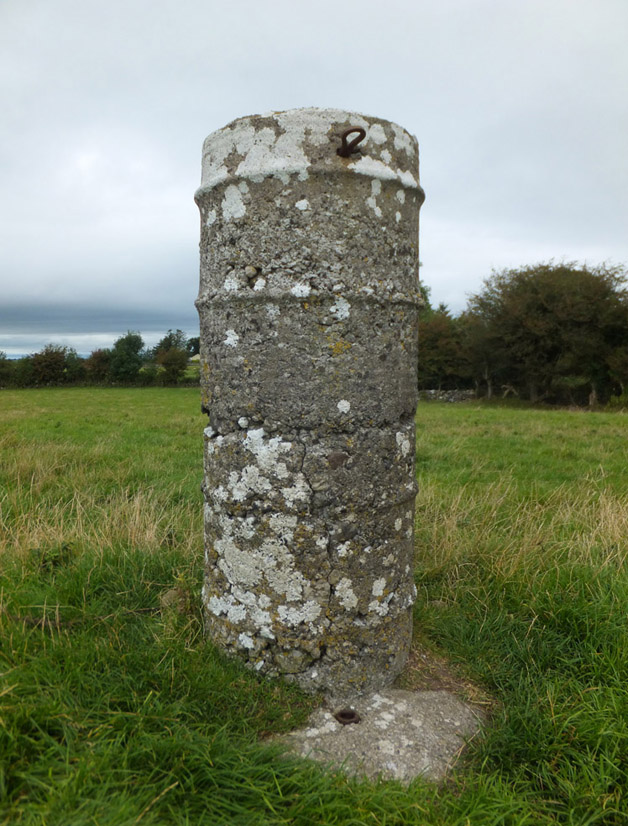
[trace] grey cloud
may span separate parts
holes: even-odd
[[[501,0],[356,0],[297,3],[292,0],[218,2],[159,0],[92,4],[77,0],[3,0],[0,13],[0,320],[32,330],[46,322],[80,331],[117,317],[116,329],[182,326],[184,317],[196,324],[198,218],[192,196],[199,182],[201,145],[205,135],[241,115],[298,106],[336,106],[394,119],[419,137],[426,202],[422,211],[422,277],[431,285],[433,298],[459,309],[494,266],[515,266],[549,258],[628,261],[628,158],[624,147],[628,124],[626,27],[628,7],[624,0],[598,0],[594,5],[564,0],[505,3]]]
[[[13,303],[0,306],[0,336],[16,336],[32,333],[37,335],[48,334],[98,334],[119,331],[121,335],[128,330],[153,331],[172,329],[195,330],[198,326],[198,317],[193,307],[187,308],[183,306],[169,308],[165,306],[145,308],[140,305],[132,305],[126,306],[38,302],[38,303]]]

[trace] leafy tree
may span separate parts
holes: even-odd
[[[110,370],[112,353],[112,349],[95,349],[85,361],[85,368],[87,376],[91,381],[98,383],[103,383],[107,381],[111,378]]]
[[[73,348],[56,344],[48,344],[40,351],[32,355],[31,360],[34,383],[41,385],[54,385],[74,383],[83,379],[85,374],[83,361]]]
[[[79,356],[73,348],[66,348],[66,352],[64,374],[64,382],[74,384],[82,381],[86,378],[85,359]]]
[[[35,379],[33,365],[33,356],[27,356],[22,358],[15,360],[12,366],[12,383],[17,387],[26,387],[31,386],[35,383]]]
[[[48,344],[39,352],[32,355],[32,364],[35,383],[41,385],[50,385],[61,384],[64,380],[66,349],[64,346],[55,344]]]
[[[424,317],[432,313],[433,309],[431,305],[430,298],[431,288],[422,281],[419,285],[420,312],[420,316]]]
[[[439,389],[455,387],[460,384],[463,371],[463,361],[460,338],[460,325],[445,306],[441,304],[436,310],[431,309],[422,312],[419,327],[419,358],[418,373],[419,387],[423,389]]]
[[[199,336],[195,337],[188,338],[186,349],[189,357],[199,354],[200,350],[200,337]]]
[[[490,387],[495,381],[505,381],[535,401],[541,398],[579,400],[587,396],[590,404],[596,403],[600,395],[609,395],[613,382],[609,360],[628,343],[628,301],[625,287],[626,273],[622,267],[601,266],[594,268],[568,263],[557,265],[550,263],[496,272],[486,280],[482,291],[470,299],[465,318],[467,345],[476,380],[485,380]]]
[[[176,384],[185,371],[188,363],[188,355],[187,351],[178,347],[172,347],[166,350],[159,350],[157,356],[157,362],[164,370],[163,378],[165,383],[170,384]]]
[[[620,393],[622,396],[625,392],[628,385],[628,344],[617,346],[608,356],[607,361],[611,378],[619,385]]]
[[[11,383],[12,375],[12,367],[11,360],[8,359],[5,352],[0,351],[0,387],[6,386]]]
[[[140,386],[149,386],[157,384],[160,371],[159,367],[154,362],[150,362],[143,365],[138,375],[138,382]]]
[[[120,337],[114,343],[110,360],[110,371],[112,380],[127,383],[136,382],[142,363],[142,353],[144,342],[139,332],[128,331],[125,335]]]
[[[179,329],[175,331],[170,329],[152,350],[154,361],[163,369],[160,378],[165,384],[176,384],[184,373],[188,363],[189,355],[189,342],[185,333]]]
[[[485,306],[478,304],[462,313],[458,320],[462,358],[461,372],[471,380],[475,387],[476,395],[480,395],[484,386],[487,399],[492,398],[496,390],[507,379],[508,354],[498,330],[491,322],[491,317]]]
[[[166,351],[174,348],[182,350],[187,350],[188,340],[186,334],[178,328],[176,331],[169,329],[167,333],[148,354],[156,361],[159,351]]]

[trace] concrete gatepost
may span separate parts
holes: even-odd
[[[389,685],[405,665],[411,639],[415,479],[414,417],[417,399],[418,219],[424,196],[418,177],[417,140],[395,123],[344,111],[309,108],[241,118],[209,136],[204,143],[201,187],[195,195],[201,214],[200,316],[202,404],[210,419],[205,432],[205,582],[203,591],[206,631],[221,649],[240,656],[259,673],[286,676],[305,688],[336,696],[358,695]]]

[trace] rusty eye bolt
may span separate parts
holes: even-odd
[[[342,157],[349,157],[356,149],[358,145],[366,136],[366,131],[361,127],[351,127],[344,131],[341,137],[342,139],[342,144],[337,150],[337,154]],[[357,133],[357,137],[347,143],[348,136],[354,133]]]

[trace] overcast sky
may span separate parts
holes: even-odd
[[[274,0],[0,0],[0,351],[31,352],[54,340],[86,353],[133,328],[151,344],[171,327],[196,335],[199,218],[192,196],[200,181],[201,146],[205,136],[241,115],[306,106],[340,108],[394,120],[418,137],[421,159],[421,182],[427,197],[421,213],[421,277],[432,290],[432,299],[459,311],[494,268],[515,267],[549,259],[628,264],[628,0]]]

